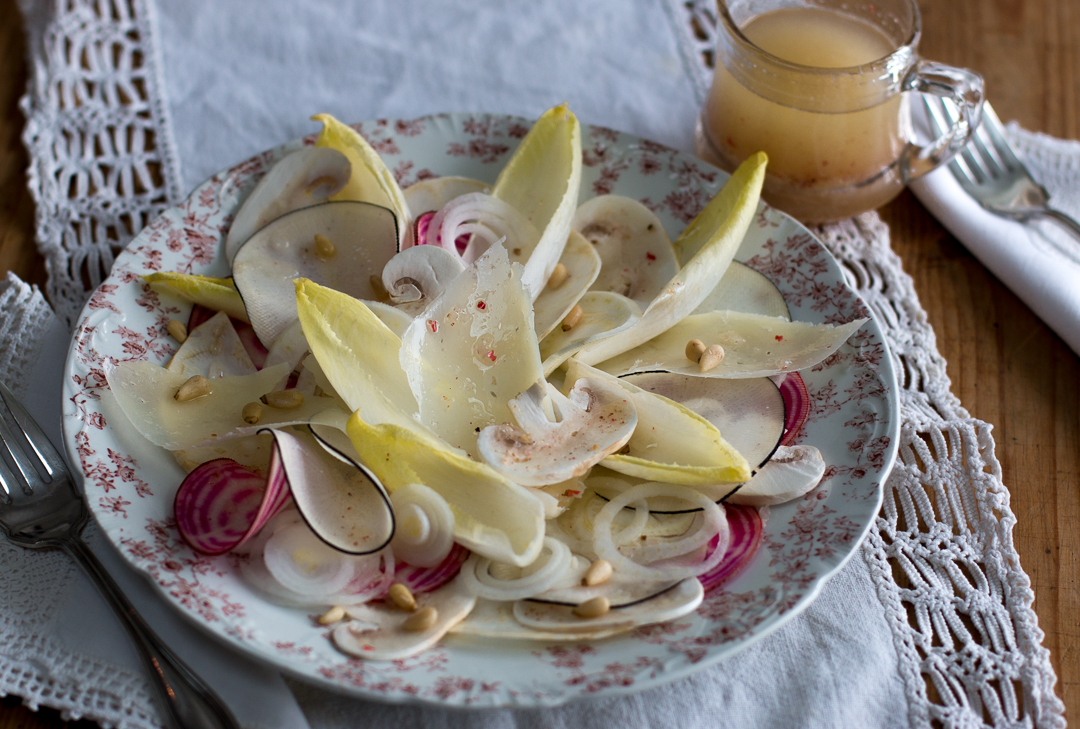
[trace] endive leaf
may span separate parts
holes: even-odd
[[[238,292],[232,279],[213,278],[199,275],[165,272],[157,272],[141,277],[156,292],[174,295],[216,311],[224,311],[228,316],[248,323],[248,317],[244,303]]]

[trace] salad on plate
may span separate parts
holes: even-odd
[[[493,185],[463,177],[434,177],[402,188],[374,148],[358,132],[323,113],[317,142],[283,157],[264,175],[236,212],[223,244],[230,278],[153,272],[144,281],[159,294],[192,302],[191,316],[167,324],[179,347],[165,366],[143,361],[109,363],[104,373],[121,409],[140,434],[170,453],[188,473],[176,492],[173,515],[184,542],[205,555],[235,554],[242,578],[273,602],[316,612],[338,650],[366,660],[399,660],[430,648],[447,634],[548,641],[601,638],[688,615],[751,560],[760,546],[769,506],[799,498],[816,487],[827,469],[819,449],[797,441],[811,403],[798,371],[820,364],[868,320],[831,325],[792,321],[783,296],[768,278],[733,259],[756,212],[766,161],[763,153],[748,159],[673,242],[649,207],[629,197],[606,194],[578,205],[582,173],[581,128],[564,104],[545,113],[527,133]]]

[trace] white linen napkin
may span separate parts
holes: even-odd
[[[278,672],[227,648],[190,623],[160,598],[146,577],[132,569],[91,523],[85,534],[90,546],[137,609],[161,638],[221,696],[245,729],[307,729],[308,723]],[[38,629],[54,642],[52,654],[61,654],[68,660],[116,673],[118,682],[131,676],[141,696],[119,712],[134,715],[145,709],[147,687],[141,662],[120,622],[92,582],[80,572],[72,573],[68,556],[52,551],[18,555],[32,561],[41,579],[51,579],[56,586]],[[49,309],[39,293],[10,274],[0,285],[0,344],[4,345],[0,360],[0,379],[10,386],[56,446],[63,452],[61,428],[62,379],[70,335]],[[18,571],[5,561],[6,569],[0,573],[0,590],[20,590]],[[43,664],[39,657],[37,663],[47,675],[57,668]],[[148,724],[132,716],[132,727]],[[108,718],[108,711],[94,715],[98,720]]]
[[[1075,351],[1080,354],[1080,242],[1051,221],[1016,222],[988,212],[966,193],[946,166],[911,184],[912,191],[935,217]],[[1025,131],[1012,123],[1006,132],[1035,179],[1051,194],[1051,205],[1080,220],[1080,143],[1055,139]]]

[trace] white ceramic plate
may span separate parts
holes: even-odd
[[[802,499],[771,509],[761,552],[736,581],[710,593],[695,614],[669,624],[650,627],[603,641],[554,644],[509,642],[453,636],[423,655],[391,663],[367,663],[338,653],[311,614],[271,604],[239,578],[234,557],[200,557],[178,539],[172,515],[173,496],[184,474],[171,457],[136,433],[112,399],[102,371],[105,360],[167,360],[176,346],[164,329],[169,318],[186,319],[188,307],[162,300],[138,276],[157,270],[227,276],[221,252],[225,232],[240,202],[274,161],[312,138],[276,148],[219,174],[196,188],[188,200],[154,220],[119,256],[109,278],[90,299],[77,327],[66,367],[64,432],[70,459],[83,474],[88,502],[104,531],[132,565],[145,572],[178,610],[224,641],[295,676],[372,699],[480,706],[547,706],[585,695],[610,695],[639,690],[701,670],[773,630],[805,608],[861,542],[877,512],[898,441],[899,407],[895,377],[880,328],[871,320],[827,361],[803,374],[814,405],[800,441],[819,447],[829,467],[822,485]],[[675,150],[600,127],[584,127],[582,198],[613,192],[639,199],[657,213],[673,239],[720,187],[725,174]],[[358,125],[404,186],[428,176],[462,175],[492,182],[530,125],[526,120],[498,115],[440,115],[409,121],[376,121]],[[783,293],[795,320],[838,323],[871,314],[863,302],[845,283],[841,267],[805,228],[779,212],[762,205],[737,257],[770,277]]]

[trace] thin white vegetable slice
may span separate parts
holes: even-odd
[[[419,631],[405,629],[404,625],[414,613],[404,611],[392,605],[373,603],[348,608],[347,613],[351,620],[335,627],[332,634],[335,645],[345,653],[367,660],[384,661],[401,660],[420,653],[434,645],[455,625],[466,618],[476,603],[476,598],[460,588],[460,577],[435,591],[415,595],[419,611],[429,607],[436,611],[436,620],[428,629]]]
[[[477,437],[483,427],[512,420],[509,401],[543,378],[532,318],[531,302],[520,281],[521,268],[510,264],[505,249],[497,244],[454,280],[424,314],[413,321],[402,340],[400,361],[419,406],[420,421],[444,440],[470,454],[477,455]]]
[[[371,203],[391,209],[398,220],[402,249],[411,245],[412,217],[404,195],[394,176],[380,156],[362,136],[351,127],[339,121],[329,114],[315,114],[311,119],[324,125],[316,143],[317,148],[332,148],[344,154],[352,166],[350,179],[344,188],[331,197],[331,201],[355,201]]]
[[[532,300],[538,297],[559,260],[568,237],[579,194],[582,166],[580,124],[565,103],[546,111],[527,134],[497,178],[491,194],[519,210],[542,234],[535,246],[522,252],[528,260],[522,281]]]
[[[514,618],[514,603],[490,601],[479,598],[473,610],[466,619],[459,623],[450,630],[451,634],[508,640],[561,641],[599,640],[631,630],[634,626],[629,623],[611,627],[590,629],[573,623],[570,630],[541,630],[524,626]]]
[[[692,313],[696,314],[727,310],[773,317],[782,317],[790,322],[791,318],[787,304],[778,288],[765,275],[738,261],[732,261],[724,275],[712,291]]]
[[[314,534],[332,548],[341,552],[354,555],[370,554],[384,548],[394,535],[395,519],[389,500],[375,477],[364,467],[337,454],[332,455],[320,446],[313,435],[275,430],[272,435],[296,507]]]
[[[635,348],[599,364],[598,368],[615,375],[654,371],[662,371],[701,377],[734,378],[758,378],[804,369],[817,364],[836,351],[868,320],[863,318],[839,326],[787,321],[781,318],[726,311],[691,315],[653,339]],[[698,339],[707,345],[718,344],[724,348],[724,358],[715,366],[705,372],[685,355],[686,344],[693,339]]]
[[[766,156],[759,152],[744,161],[707,206],[686,228],[675,243],[677,253],[693,251],[681,270],[666,284],[662,293],[654,298],[636,325],[614,336],[601,339],[583,347],[576,356],[587,364],[594,364],[611,358],[650,340],[678,323],[701,303],[723,275],[734,256],[756,211],[764,176]]]
[[[392,544],[399,559],[417,567],[434,567],[444,560],[453,546],[454,517],[449,505],[437,492],[421,484],[409,484],[396,490],[390,498],[397,518],[397,528]]]
[[[630,298],[644,310],[679,270],[671,242],[661,222],[654,213],[637,200],[619,195],[606,195],[593,198],[579,205],[573,220],[573,226],[592,246],[602,260],[602,270],[591,290],[613,292]]]
[[[809,492],[817,486],[824,474],[826,465],[818,448],[806,445],[781,446],[767,464],[753,477],[729,498],[729,502],[759,507],[778,504],[793,500]]]
[[[568,632],[580,633],[582,638],[591,633],[637,627],[675,620],[694,611],[703,602],[704,590],[697,579],[690,578],[682,580],[670,588],[646,600],[612,610],[598,617],[584,618],[577,615],[571,606],[527,600],[515,602],[513,608],[514,617],[525,626],[537,630],[555,633]]]
[[[570,565],[572,556],[568,547],[563,543],[551,537],[545,537],[543,550],[535,562],[527,567],[506,570],[512,575],[506,579],[492,575],[493,560],[474,554],[464,563],[459,579],[464,589],[484,599],[500,601],[511,601],[539,594],[555,586]]]
[[[662,396],[679,403],[708,420],[722,433],[729,444],[733,447],[755,468],[763,466],[779,445],[784,432],[785,404],[779,389],[769,378],[724,380],[666,373],[642,373],[627,376],[621,379],[649,392]]]
[[[459,257],[463,264],[470,264],[476,260],[496,242],[502,242],[511,253],[511,260],[517,263],[524,263],[540,237],[540,233],[526,217],[514,207],[496,197],[480,193],[469,193],[451,201],[434,215],[427,227],[425,245],[433,247],[441,247],[452,255]],[[459,241],[468,241],[463,250],[459,250]]]
[[[367,300],[363,300],[364,305],[388,328],[400,339],[412,321],[413,317],[404,311],[391,305],[377,301]]]
[[[240,207],[230,228],[225,245],[226,259],[231,263],[244,243],[258,230],[274,220],[292,211],[323,202],[343,188],[350,178],[351,166],[346,156],[333,149],[308,147],[291,153],[280,160],[262,178]]]
[[[490,193],[490,184],[470,178],[455,176],[446,176],[421,180],[406,188],[403,192],[410,211],[414,218],[418,218],[425,213],[438,211],[453,199],[463,195],[476,192],[485,193]]]
[[[615,571],[608,579],[598,585],[588,586],[584,585],[578,580],[576,584],[566,587],[554,587],[529,599],[537,601],[575,606],[595,597],[605,597],[612,608],[624,607],[650,599],[675,586],[681,580],[646,581]]]
[[[271,456],[272,438],[256,435],[220,440],[210,445],[172,451],[173,458],[186,472],[190,472],[203,463],[220,458],[228,458],[254,470],[265,472]]]
[[[608,375],[572,359],[568,370],[566,382],[574,382],[580,377],[613,379],[626,389],[637,409],[638,425],[629,441],[625,453],[608,456],[602,463],[607,468],[644,479],[693,486],[717,500],[727,495],[736,485],[748,479],[751,472],[747,460],[723,438],[719,430],[707,420],[679,403]]]
[[[555,329],[582,297],[601,271],[601,262],[600,257],[589,243],[575,231],[571,231],[560,261],[567,269],[568,275],[559,287],[546,286],[533,303],[534,323],[538,339],[542,339]]]
[[[370,277],[378,278],[386,264],[397,252],[397,228],[393,213],[385,208],[358,202],[336,202],[323,204],[295,211],[274,221],[254,234],[240,250],[233,261],[234,282],[244,301],[250,321],[261,342],[268,347],[297,317],[293,280],[305,278],[358,298],[367,299],[378,298]],[[333,246],[329,252],[316,241],[315,235],[323,235]]]
[[[391,302],[411,316],[417,315],[441,295],[450,282],[464,270],[464,265],[456,254],[435,245],[422,245],[408,248],[395,255],[386,265],[382,273],[382,283],[389,295]]]
[[[621,295],[608,292],[591,292],[584,293],[577,303],[582,309],[583,314],[580,323],[568,330],[557,327],[544,337],[540,344],[540,350],[544,374],[548,378],[561,365],[583,347],[601,338],[615,335],[633,326],[640,319],[641,310],[633,301]]]
[[[268,348],[268,352],[263,366],[266,367],[281,363],[289,364],[290,372],[294,371],[309,352],[309,346],[298,318],[292,322],[271,344]]]
[[[294,524],[286,528],[277,530],[265,546],[264,558],[271,575],[282,585],[293,592],[317,598],[341,593],[354,576],[353,564],[345,555],[323,543],[304,524]]]
[[[401,340],[362,302],[347,295],[304,279],[296,283],[296,298],[299,316],[306,337],[322,373],[352,411],[362,411],[364,419],[373,424],[391,422],[409,427],[418,426],[413,417],[418,409],[407,379],[398,362]]]
[[[544,531],[544,509],[538,500],[526,489],[501,476],[484,464],[473,461],[435,436],[428,435],[418,424],[403,426],[392,424],[370,425],[356,412],[348,423],[348,434],[363,463],[368,466],[391,493],[408,483],[422,483],[439,493],[452,508],[455,520],[455,541],[482,555],[498,561],[521,565],[530,564],[540,552]]]
[[[609,561],[616,570],[626,576],[659,581],[667,579],[681,579],[706,573],[722,560],[730,535],[723,507],[705,495],[691,489],[673,484],[653,483],[644,483],[627,490],[614,498],[603,507],[597,515],[594,522],[593,549],[598,556]],[[684,565],[665,564],[659,567],[650,566],[635,561],[624,555],[616,545],[612,531],[613,520],[623,508],[642,499],[663,496],[682,499],[692,506],[703,509],[703,519],[698,530],[683,540],[683,545],[692,549],[706,546],[714,537],[718,537],[718,544],[711,554],[704,560],[694,564]],[[643,551],[641,556],[646,559],[664,554],[665,550],[657,548]]]
[[[630,438],[637,424],[636,411],[625,390],[616,384],[595,379],[581,378],[566,397],[550,384],[536,384],[509,402],[517,426],[506,423],[484,427],[478,440],[479,453],[495,470],[522,485],[541,486],[562,482],[585,473],[594,465],[623,446]],[[543,401],[550,396],[559,420],[551,422],[543,408]]]
[[[199,374],[211,379],[227,376],[252,374],[257,371],[226,313],[220,312],[190,332],[188,336],[166,367],[171,372],[189,377]]]
[[[288,364],[280,364],[252,374],[219,378],[211,381],[211,394],[185,402],[178,402],[173,398],[179,389],[189,378],[185,375],[178,375],[149,362],[124,362],[114,366],[106,366],[106,376],[120,406],[135,428],[145,437],[157,445],[173,451],[212,443],[222,439],[251,435],[263,428],[307,423],[315,414],[327,408],[336,406],[334,401],[323,398],[307,398],[299,408],[281,409],[265,406],[259,424],[248,424],[241,418],[244,406],[276,388],[289,374]]]

